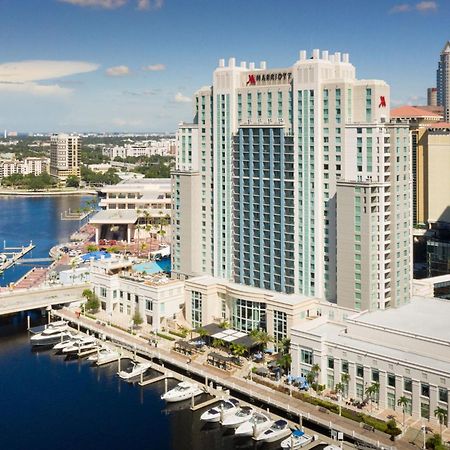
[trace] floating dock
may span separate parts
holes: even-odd
[[[31,240],[28,246],[16,247],[6,247],[5,242],[4,243],[3,251],[0,254],[4,256],[0,261],[0,273],[1,273],[9,268],[14,265],[23,257],[34,249],[36,245],[34,245]]]

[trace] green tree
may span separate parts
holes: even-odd
[[[255,329],[250,332],[250,335],[255,344],[259,346],[263,349],[267,348],[268,343],[273,342],[273,337],[268,334],[267,331],[259,329]]]
[[[94,313],[98,312],[98,311],[100,307],[100,302],[97,296],[94,292],[89,289],[85,289],[84,291],[83,289],[82,296],[87,300],[85,303],[85,308],[89,311]]]
[[[220,348],[224,347],[225,343],[222,339],[214,339],[212,343],[212,346],[215,348]]]
[[[289,354],[290,351],[291,341],[289,338],[283,338],[278,342],[278,346],[281,353],[284,354]]]
[[[233,355],[237,356],[239,359],[239,363],[240,361],[240,357],[244,356],[247,352],[247,348],[244,345],[240,344],[231,344],[230,347],[231,352],[232,350]]]
[[[138,309],[136,309],[132,319],[135,326],[139,326],[143,323],[143,319],[141,315],[140,314]]]
[[[86,248],[87,252],[94,252],[98,250],[98,249],[97,245],[93,244],[89,244]]]
[[[341,382],[342,382],[344,386],[344,390],[343,394],[345,398],[346,397],[348,396],[348,390],[350,378],[350,375],[347,373],[342,373],[341,376]]]
[[[444,425],[447,421],[448,415],[448,411],[445,409],[441,407],[437,407],[434,411],[434,416],[438,419],[440,427],[440,435],[442,439],[442,431],[443,423]]]
[[[79,178],[73,175],[69,176],[68,176],[66,180],[66,187],[77,188],[81,185],[80,184]]]
[[[365,393],[369,399],[370,400],[371,408],[371,412],[372,410],[372,404],[374,400],[378,405],[378,396],[380,388],[380,384],[378,382],[374,382],[369,386],[365,389]]]
[[[402,411],[403,417],[402,426],[404,432],[405,430],[405,424],[406,408],[408,405],[409,401],[407,397],[403,396],[401,396],[397,401],[397,405],[402,407]]]
[[[292,358],[290,354],[288,353],[284,353],[279,357],[277,361],[277,365],[287,372],[289,372],[291,367],[292,362]]]
[[[343,394],[345,387],[343,383],[342,382],[335,384],[335,390],[338,395],[338,400],[339,414],[341,417],[342,410],[341,401],[341,397]]]

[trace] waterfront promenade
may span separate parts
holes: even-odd
[[[233,374],[195,361],[189,362],[189,358],[171,350],[160,341],[160,345],[156,348],[148,344],[148,340],[128,333],[117,328],[109,326],[103,323],[84,316],[78,317],[75,311],[66,308],[52,312],[55,316],[60,317],[91,331],[103,335],[107,338],[133,351],[135,349],[139,354],[157,358],[166,364],[171,365],[183,371],[188,371],[206,380],[214,382],[235,392],[257,401],[261,401],[297,418],[299,423],[301,417],[306,421],[331,429],[344,432],[347,438],[354,438],[376,447],[391,448],[395,447],[400,450],[411,450],[417,447],[402,439],[393,443],[386,434],[378,431],[371,431],[360,428],[357,423],[346,418],[318,410],[315,406],[274,390],[250,380],[244,379],[241,372]]]

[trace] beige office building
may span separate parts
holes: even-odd
[[[80,177],[80,160],[81,140],[80,136],[63,134],[54,134],[51,136],[50,157],[50,174],[61,181],[65,181],[70,176]]]
[[[442,115],[417,107],[406,106],[397,108],[391,111],[392,119],[408,121],[411,132],[413,182],[413,225],[424,224],[428,225],[438,222],[450,222],[450,163],[450,123],[442,122]]]

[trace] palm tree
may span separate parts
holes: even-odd
[[[337,383],[335,387],[335,390],[338,395],[338,402],[339,412],[339,416],[341,416],[342,409],[341,404],[341,397],[344,391],[345,387],[343,383],[341,382],[339,383]]]
[[[225,344],[225,342],[221,339],[214,339],[212,345],[215,348],[220,348],[224,346]]]
[[[251,339],[252,338],[256,345],[260,346],[264,349],[266,348],[268,343],[273,341],[273,337],[268,334],[266,330],[255,329],[250,332]]]
[[[289,372],[292,362],[292,358],[290,354],[288,353],[284,353],[277,361],[277,365],[282,368],[287,372]]]
[[[442,440],[442,430],[443,424],[447,422],[448,412],[447,410],[441,407],[437,407],[434,411],[434,416],[438,419],[440,427],[440,434]]]
[[[344,386],[344,391],[343,393],[344,397],[347,397],[348,395],[350,376],[348,373],[342,373],[341,376],[341,381]]]
[[[247,351],[247,349],[244,345],[240,344],[231,344],[230,348],[233,354],[238,357],[239,362],[240,364],[240,357],[245,355]]]
[[[288,338],[282,338],[278,343],[279,348],[282,354],[289,354],[290,350],[291,340]]]
[[[404,396],[402,396],[398,399],[397,404],[397,405],[402,407],[403,419],[402,423],[403,433],[405,430],[405,422],[406,408],[409,402],[408,398]]]
[[[378,396],[380,388],[380,386],[378,382],[375,382],[373,383],[365,389],[365,394],[369,397],[371,405],[371,412],[372,410],[372,403],[374,399],[376,399],[378,404]]]

